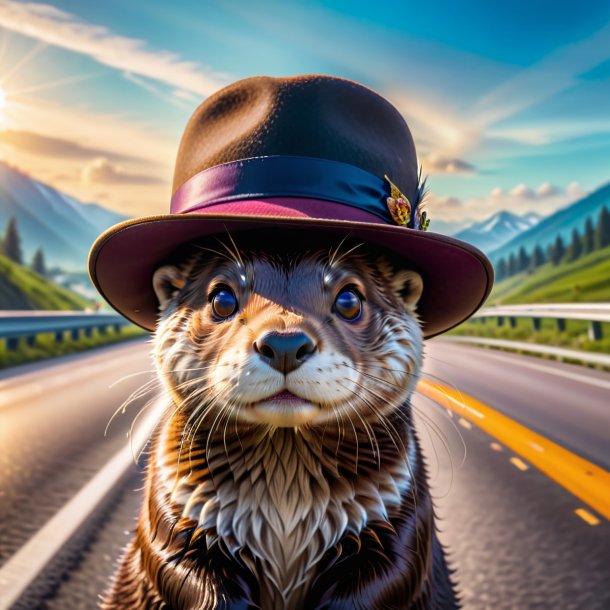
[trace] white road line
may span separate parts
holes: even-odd
[[[72,364],[72,366],[62,365],[60,371],[45,376],[44,384],[39,382],[40,376],[52,371],[48,369],[39,373],[30,373],[0,382],[0,409],[11,406],[19,402],[31,399],[44,393],[48,395],[51,389],[56,389],[70,384],[77,385],[79,379],[97,377],[103,372],[115,368],[119,371],[125,370],[120,366],[123,364],[128,365],[133,362],[133,354],[129,354],[118,357],[105,359],[100,362],[82,365]]]
[[[484,358],[490,358],[501,361],[505,363],[507,362],[530,369],[548,373],[559,377],[571,379],[586,384],[606,389],[610,389],[610,381],[604,380],[567,370],[563,367],[555,367],[547,366],[519,358],[517,354],[510,356],[502,356],[492,352],[488,349]],[[477,348],[473,344],[471,347]],[[451,344],[449,341],[445,344]]]
[[[167,404],[165,397],[160,397],[154,406],[153,410],[134,433],[132,443],[115,454],[90,481],[86,484],[26,543],[0,568],[0,610],[9,610],[56,554],[76,532],[100,503],[133,465],[133,454],[138,455],[149,437],[163,409],[163,404]]]

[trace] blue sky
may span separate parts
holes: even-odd
[[[236,79],[259,74],[280,75],[319,72],[355,79],[379,91],[398,107],[411,127],[425,171],[431,176],[431,218],[454,223],[485,217],[500,208],[547,213],[610,179],[610,2],[413,2],[409,1],[349,2],[167,2],[155,0],[31,3],[0,0],[0,83],[7,101],[0,111],[0,156],[81,199],[94,200],[132,215],[165,211],[174,156],[183,125],[199,101],[220,87]]]

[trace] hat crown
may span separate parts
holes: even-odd
[[[178,152],[173,185],[174,193],[193,176],[211,167],[253,157],[278,156],[295,156],[314,157],[351,164],[379,177],[389,176],[410,199],[415,200],[418,187],[418,164],[413,139],[406,123],[398,111],[385,99],[363,85],[340,78],[316,75],[284,78],[258,77],[241,80],[221,90],[203,102],[196,110],[187,124]]]

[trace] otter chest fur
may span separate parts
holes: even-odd
[[[242,609],[259,607],[264,610],[457,608],[446,562],[434,529],[434,516],[423,463],[412,422],[409,400],[419,376],[422,358],[422,334],[414,311],[423,285],[417,272],[399,268],[383,254],[348,243],[308,250],[308,237],[292,235],[290,243],[272,242],[259,235],[250,242],[242,234],[238,250],[231,239],[194,246],[173,264],[158,269],[154,281],[162,312],[153,354],[168,396],[167,410],[155,433],[148,469],[145,499],[136,532],[103,603],[102,608]],[[261,243],[276,243],[275,248],[260,248]]]

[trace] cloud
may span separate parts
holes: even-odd
[[[117,163],[126,163],[132,161],[144,162],[171,167],[175,157],[176,137],[171,137],[141,121],[130,119],[115,112],[100,112],[89,110],[80,106],[71,107],[48,100],[36,100],[36,103],[16,105],[11,109],[11,123],[15,126],[28,126],[28,132],[21,132],[14,130],[18,135],[34,133],[38,137],[44,132],[43,137],[53,139],[54,143],[46,142],[45,146],[60,144],[65,147],[64,141],[75,143],[88,152],[83,155],[74,154],[73,158],[76,162],[101,157],[107,158]],[[86,133],[86,143],[82,143]],[[23,150],[16,147],[16,152]]]
[[[453,209],[462,207],[462,202],[458,198],[454,197],[434,196],[433,200],[435,206],[442,207],[448,209]]]
[[[190,103],[198,102],[198,98],[191,92],[185,90],[179,89],[174,89],[172,92],[172,96],[178,99],[187,101]]]
[[[500,187],[496,187],[490,192],[489,196],[493,199],[498,199],[502,198],[506,196],[506,192],[501,188]]]
[[[94,156],[84,156],[80,158],[67,158],[37,155],[16,147],[0,144],[0,156],[22,167],[27,167],[29,174],[55,186],[82,201],[92,201],[96,192],[102,190],[110,194],[105,205],[120,212],[135,216],[165,212],[167,208],[178,136],[170,134],[160,127],[113,112],[95,112],[83,106],[66,107],[65,103],[61,103],[50,100],[36,100],[36,103],[16,105],[11,109],[11,121],[13,125],[26,126],[30,132],[43,132],[46,137],[78,143],[99,153]],[[130,209],[119,204],[121,200],[132,196],[135,183],[93,184],[83,179],[83,167],[98,158],[104,158],[130,175],[144,174],[150,183],[150,176],[159,177],[155,182],[138,186],[138,195]],[[59,174],[74,174],[74,180],[55,183],[51,176]]]
[[[116,161],[138,161],[142,159],[91,147],[83,146],[73,141],[55,137],[47,136],[27,131],[6,129],[0,132],[0,141],[22,150],[27,153],[58,158],[76,160],[85,160],[103,156]]]
[[[129,173],[120,167],[113,164],[106,158],[99,158],[85,168],[82,173],[83,180],[90,184],[111,184],[134,185],[159,184],[164,184],[165,181],[158,177],[141,174]]]
[[[479,221],[487,218],[501,210],[507,210],[519,215],[534,212],[544,215],[552,213],[561,207],[570,204],[585,194],[577,182],[573,182],[563,190],[545,181],[537,190],[523,183],[519,184],[508,191],[499,187],[493,188],[486,196],[469,198],[462,201],[453,197],[444,197],[430,192],[427,209],[430,217],[445,222],[459,223],[467,219],[471,221]]]
[[[520,199],[534,199],[536,195],[533,189],[522,183],[514,187],[509,193],[514,197]]]
[[[475,167],[467,162],[457,158],[448,158],[436,155],[430,155],[423,158],[422,163],[424,171],[429,174],[436,174],[447,173],[451,174],[472,173],[475,171]]]
[[[539,198],[545,198],[555,196],[561,192],[559,188],[547,182],[541,184],[537,190],[536,193]]]
[[[554,51],[535,64],[521,71],[488,93],[473,106],[472,111],[478,124],[487,126],[519,113],[550,98],[574,85],[577,81],[577,77],[610,58],[608,42],[610,35],[610,24],[606,24],[595,33],[586,39],[567,45]]]
[[[179,55],[167,51],[149,50],[145,41],[117,35],[105,27],[81,21],[78,17],[48,4],[34,3],[23,3],[12,0],[0,1],[0,26],[46,43],[88,56],[104,65],[130,73],[138,74],[183,90],[190,91],[206,97],[218,89],[229,80],[226,76],[214,72],[196,63],[182,59]]]
[[[49,179],[51,183],[64,182],[71,182],[79,178],[79,173],[71,173],[65,172],[51,175]]]
[[[586,193],[582,188],[578,182],[574,181],[567,186],[566,191],[572,198],[576,199],[580,198],[586,194]]]

